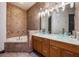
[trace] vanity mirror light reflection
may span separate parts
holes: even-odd
[[[67,32],[67,33],[71,33],[72,35],[72,33],[75,29],[75,17],[74,19],[75,13],[75,3],[73,7],[69,6],[71,5],[69,4],[65,6],[63,10],[62,7],[58,8],[58,10],[56,10],[56,9],[49,13],[51,15],[46,14],[43,16],[41,16],[41,30],[45,30],[45,32],[53,34],[61,34]]]

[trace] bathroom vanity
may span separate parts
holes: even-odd
[[[58,8],[59,11],[58,12],[54,10],[52,14],[50,12],[50,16],[47,18],[46,19],[47,15],[45,15],[45,16],[41,18],[41,29],[40,29],[42,33],[36,33],[32,35],[32,45],[34,46],[32,46],[34,50],[41,54],[41,55],[49,57],[75,57],[79,56],[79,41],[77,38],[76,40],[76,34],[73,34],[76,32],[73,32],[77,30],[76,29],[75,27],[78,25],[75,25],[76,19],[75,20],[74,16],[78,17],[75,15],[75,6],[72,7],[74,8],[70,8],[70,5],[66,5],[65,7],[65,11],[64,9],[63,12],[61,8]],[[74,35],[75,37],[73,38],[67,35]],[[49,33],[51,34],[48,34]]]
[[[42,55],[47,57],[76,57],[79,56],[79,41],[77,39],[74,39],[74,38],[73,39],[72,38],[69,38],[66,36],[61,37],[61,35],[54,35],[54,34],[53,35],[50,35],[50,34],[40,34],[38,33],[38,34],[34,34],[32,35],[32,45],[33,45],[33,50],[37,51],[39,53]],[[59,38],[57,36],[59,36]],[[67,37],[67,38],[66,38]],[[67,38],[68,38],[68,39]]]

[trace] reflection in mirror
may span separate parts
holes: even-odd
[[[51,16],[49,16],[48,21],[48,33],[52,34],[51,33]]]
[[[57,34],[63,33],[66,32],[70,32],[72,34],[73,29],[74,31],[74,20],[75,8],[73,7],[74,8],[70,8],[70,5],[66,5],[68,6],[65,6],[65,10],[63,12],[61,7],[60,9],[59,7],[59,12],[55,11],[57,10],[53,11],[52,16],[52,22],[51,27],[52,25],[51,29],[51,32]]]
[[[75,27],[73,26],[75,26],[74,23],[76,21],[74,21],[75,7],[74,8],[72,3],[72,5],[69,4],[65,6],[64,9],[61,7],[57,9],[53,10],[54,11],[50,13],[50,17],[46,12],[45,15],[41,16],[41,30],[43,30],[48,33],[54,34],[58,34],[71,33],[72,35],[72,31],[73,31]]]
[[[41,18],[41,30],[44,32],[48,32],[48,16],[49,18],[48,14],[44,14],[46,15],[42,15]]]

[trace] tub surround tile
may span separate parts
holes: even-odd
[[[29,51],[28,44],[29,43],[5,43],[5,51],[8,52],[29,52],[28,49]]]
[[[12,3],[7,3],[7,37],[14,37],[24,35],[26,35],[27,31],[26,33],[27,29],[26,31],[27,25],[26,27],[27,23],[27,16],[26,18],[27,14],[26,16],[26,11],[16,6],[11,4]]]

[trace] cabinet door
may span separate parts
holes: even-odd
[[[32,40],[32,46],[34,50],[37,50],[37,40],[33,35]]]
[[[61,56],[61,50],[57,47],[51,45],[50,48],[50,57],[57,57]]]
[[[44,39],[42,45],[42,54],[45,56],[49,56],[49,41],[50,40]]]
[[[62,56],[65,57],[76,57],[79,56],[69,51],[63,50],[62,51]]]
[[[40,53],[42,52],[42,38],[34,36],[33,36],[32,40],[33,38],[33,49]]]
[[[42,51],[42,41],[38,40],[37,41],[37,50],[40,54]]]

